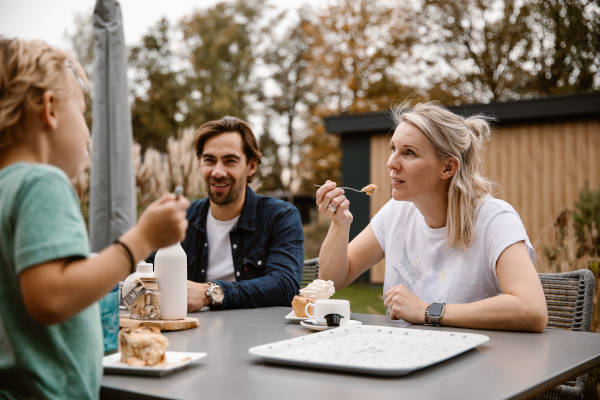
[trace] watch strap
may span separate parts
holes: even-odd
[[[428,304],[425,310],[424,315],[424,325],[431,325],[429,316],[429,312],[432,304],[430,304],[432,303]]]

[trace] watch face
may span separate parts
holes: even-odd
[[[440,316],[442,313],[443,308],[443,304],[439,303],[433,303],[430,308],[429,313],[430,316]]]
[[[212,291],[212,296],[215,302],[221,303],[222,302],[224,298],[224,294],[222,289],[220,286],[216,285],[214,285]]]
[[[223,290],[222,289],[218,284],[212,283],[211,283],[207,292],[207,296],[211,298],[211,303],[214,305],[219,305],[223,302],[224,296]]]

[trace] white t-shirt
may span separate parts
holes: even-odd
[[[446,242],[447,227],[435,229],[428,227],[423,216],[412,202],[389,200],[372,219],[371,225],[379,244],[385,253],[385,267],[384,292],[392,286],[403,284],[425,302],[468,303],[494,296],[501,293],[496,273],[496,262],[501,253],[509,246],[524,240],[533,263],[535,253],[519,215],[510,204],[487,195],[477,207],[474,238],[470,247],[465,251],[458,249],[451,249]]]
[[[231,281],[235,281],[234,272],[234,267],[229,233],[239,220],[239,215],[234,219],[226,221],[221,221],[214,218],[209,209],[207,217],[207,236],[209,253],[208,256],[208,266],[206,278],[208,283],[215,280]]]

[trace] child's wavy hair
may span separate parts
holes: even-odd
[[[28,127],[28,121],[42,110],[44,92],[51,90],[56,93],[57,103],[66,95],[67,89],[66,72],[71,71],[77,79],[85,92],[87,85],[87,77],[81,65],[73,58],[64,52],[47,44],[43,41],[35,40],[30,41],[19,38],[6,38],[0,37],[0,151],[9,147],[21,140]]]
[[[481,153],[484,142],[490,140],[491,130],[488,122],[491,118],[484,115],[476,115],[465,118],[456,114],[433,102],[419,103],[411,108],[408,103],[404,103],[392,109],[392,115],[396,124],[406,122],[418,128],[433,145],[440,159],[445,160],[454,157],[458,160],[459,164],[457,171],[450,181],[448,189],[447,222],[446,220],[448,247],[465,249],[469,247],[474,237],[476,210],[482,198],[492,192],[493,183],[481,175]]]

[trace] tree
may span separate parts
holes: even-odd
[[[533,48],[531,19],[533,10],[530,4],[512,0],[466,0],[458,2],[450,0],[425,0],[425,18],[427,29],[424,36],[424,42],[440,59],[435,70],[437,81],[433,86],[451,95],[447,97],[459,98],[467,102],[485,102],[502,100],[517,97],[523,83],[531,80],[530,54]],[[449,71],[443,79],[439,79],[439,69]]]
[[[424,0],[424,24],[421,28],[425,56],[421,56],[424,66],[423,73],[429,75],[430,88],[429,97],[448,102],[482,102],[499,101],[559,93],[568,93],[592,90],[600,85],[600,57],[597,50],[599,45],[599,8],[590,1],[580,0],[551,0],[540,2],[536,0],[464,0],[459,2],[452,0]]]
[[[259,145],[262,156],[262,161],[258,168],[257,176],[257,180],[260,184],[259,191],[263,193],[280,190],[284,187],[281,177],[282,177],[283,166],[278,153],[279,146],[272,136],[271,131],[271,119],[267,116],[264,121],[263,128],[263,132],[259,139]]]
[[[287,27],[280,25],[289,25],[290,21],[285,12],[276,16],[269,25],[270,43],[264,51],[262,59],[269,71],[268,79],[266,79],[262,89],[261,98],[266,108],[264,113],[270,113],[283,122],[279,125],[287,138],[287,153],[285,169],[288,178],[285,187],[280,177],[279,183],[291,193],[297,185],[297,171],[295,167],[299,160],[299,149],[303,138],[299,113],[308,106],[313,82],[312,78],[308,73],[309,64],[307,58],[308,47],[302,26],[307,21],[301,15],[299,20]],[[284,31],[280,34],[274,33],[278,29]],[[267,143],[271,143],[272,139],[268,139]],[[270,125],[269,130],[275,129]]]
[[[584,92],[600,89],[600,21],[600,7],[598,2],[579,0],[546,0],[538,4],[536,19],[539,32],[535,38],[539,50],[534,58],[534,70],[536,74],[534,79],[528,86],[529,90],[545,94],[556,94]]]
[[[338,137],[326,133],[324,126],[318,117],[315,117],[313,123],[313,132],[304,139],[303,143],[302,156],[296,168],[300,176],[300,183],[299,192],[308,193],[313,193],[315,189],[314,184],[321,184],[328,179],[340,183],[341,155],[340,146]]]
[[[339,181],[340,176],[341,156],[338,138],[325,133],[322,118],[335,114],[350,112],[381,111],[415,93],[415,88],[402,83],[402,71],[410,65],[410,57],[415,39],[412,35],[415,13],[408,5],[400,5],[396,2],[357,0],[338,0],[330,3],[328,7],[318,10],[305,10],[306,17],[301,26],[308,49],[305,55],[308,63],[306,75],[313,88],[306,96],[308,108],[303,117],[306,134],[303,142],[298,165],[295,170],[300,172],[300,191],[314,192],[313,183],[321,183],[328,179]]]
[[[414,39],[411,28],[414,22],[414,10],[407,5],[399,5],[395,2],[360,0],[337,0],[332,3],[308,23],[302,25],[309,48],[308,57],[315,90],[323,107],[335,113],[346,112],[377,111],[388,108],[393,103],[414,92],[413,86],[407,87],[400,82],[403,67],[408,64]]]
[[[93,86],[94,78],[93,74],[94,64],[94,43],[93,20],[93,10],[90,10],[88,13],[76,14],[73,20],[74,32],[65,31],[64,36],[70,43],[76,59],[82,66],[88,78],[88,92],[86,95],[86,102],[91,103],[89,97],[93,90]],[[85,112],[85,116],[88,126],[91,126],[92,120],[92,108],[88,106]]]
[[[187,93],[187,89],[180,80],[181,72],[174,69],[176,59],[170,46],[169,31],[169,22],[163,18],[143,36],[139,45],[133,46],[130,50],[129,61],[134,73],[133,83],[130,90],[132,94],[132,123],[134,138],[142,145],[142,150],[151,147],[165,152],[168,138],[177,136],[182,128],[182,122],[184,115],[182,108],[183,100]]]
[[[264,7],[264,1],[248,2],[238,0],[233,3],[222,2],[209,9],[194,12],[191,16],[183,19],[181,24],[186,52],[191,69],[185,83],[189,93],[185,98],[186,113],[184,122],[186,126],[198,126],[206,121],[220,118],[226,115],[233,115],[245,120],[252,110],[252,104],[258,93],[260,82],[254,78],[256,59],[253,49],[256,43],[260,42],[260,30],[259,25]]]

